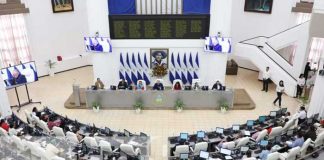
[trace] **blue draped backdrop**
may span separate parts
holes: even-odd
[[[210,12],[210,8],[211,0],[183,0],[183,14],[209,14]]]
[[[135,0],[108,0],[108,4],[109,12],[110,15],[135,15],[136,13],[136,9]]]

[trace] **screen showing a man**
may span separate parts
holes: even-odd
[[[103,52],[103,48],[101,44],[99,44],[98,40],[95,38],[89,40],[92,41],[92,45],[90,45],[91,50],[96,51]]]
[[[154,51],[152,54],[152,68],[158,67],[162,67],[161,66],[165,68],[167,68],[167,61],[166,56],[167,58],[167,53],[163,51]]]
[[[14,69],[12,73],[13,78],[9,80],[9,81],[11,85],[15,85],[27,83],[27,81],[26,76],[21,74],[18,70],[19,69]]]

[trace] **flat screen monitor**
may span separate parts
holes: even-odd
[[[180,160],[188,160],[189,158],[189,154],[187,153],[180,153],[180,158],[179,156]]]
[[[292,136],[294,132],[294,130],[288,130],[287,133],[288,136]]]
[[[226,149],[222,148],[221,149],[220,153],[222,153],[222,154],[230,156],[231,154],[231,150]]]
[[[264,147],[268,145],[268,141],[266,140],[261,140],[260,145]]]
[[[220,53],[231,53],[232,49],[232,39],[227,37],[224,37],[212,36],[210,37],[206,37],[205,40],[205,51],[209,52]]]
[[[259,116],[259,121],[260,123],[264,123],[266,119],[266,116]]]
[[[105,53],[112,52],[112,47],[111,43],[110,38],[104,37],[84,37],[85,48],[87,52]]]
[[[197,134],[197,138],[204,138],[205,136],[205,132],[203,131],[198,131]]]
[[[106,127],[105,126],[105,130],[106,134],[110,134],[110,129]]]
[[[315,114],[314,113],[313,119],[318,120],[319,114],[319,113]]]
[[[270,117],[276,117],[277,113],[276,111],[271,111],[270,113]]]
[[[187,140],[188,138],[188,133],[180,133],[180,139],[183,140]]]
[[[223,134],[224,130],[224,128],[221,128],[217,127],[216,129],[216,133],[221,134]]]
[[[124,134],[126,137],[130,137],[130,133],[131,134],[128,130],[124,129]]]
[[[311,118],[307,118],[307,124],[312,124],[313,123],[313,119]]]
[[[275,138],[275,142],[278,143],[282,142],[281,141],[281,134],[280,136],[276,136]]]
[[[248,120],[247,122],[247,126],[252,127],[254,125],[254,121],[252,120]]]
[[[281,108],[281,113],[282,115],[286,113],[287,112],[287,108]]]
[[[38,75],[35,62],[33,60],[32,62],[28,62],[5,68],[2,68],[0,72],[5,85],[7,89],[13,88],[18,86],[38,81]]]
[[[209,152],[204,151],[200,151],[200,153],[199,157],[204,159],[208,159],[209,157]]]
[[[239,131],[240,129],[240,125],[232,125],[232,130],[235,131]]]
[[[241,147],[240,151],[244,153],[248,151],[249,149],[249,147]]]

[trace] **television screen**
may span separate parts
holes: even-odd
[[[36,68],[35,62],[27,62],[29,63],[24,63],[6,68],[1,69],[1,75],[7,88],[14,88],[14,87],[28,83],[30,83],[34,82],[38,80],[38,76]]]
[[[100,37],[84,37],[84,40],[87,53],[88,52],[103,52],[105,53],[112,52],[112,47],[111,43],[110,38]]]
[[[206,37],[205,40],[205,51],[211,52],[222,53],[231,53],[232,47],[232,43],[231,38],[223,37],[211,36],[213,37]]]
[[[254,12],[265,13],[271,14],[272,10],[272,8],[273,0],[245,0],[245,4],[244,11],[250,12]]]

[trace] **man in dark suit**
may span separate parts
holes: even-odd
[[[123,79],[119,82],[118,87],[119,90],[124,90],[128,88],[128,86],[127,82]]]
[[[164,90],[164,86],[163,85],[160,81],[161,80],[157,80],[153,87],[153,90]]]
[[[11,86],[12,85],[15,85],[27,83],[27,79],[26,79],[25,75],[24,75],[20,73],[19,72],[16,68],[13,72],[13,77],[10,81]]]
[[[220,81],[215,81],[217,82],[213,85],[212,90],[222,90],[223,88],[222,83],[221,85]]]

